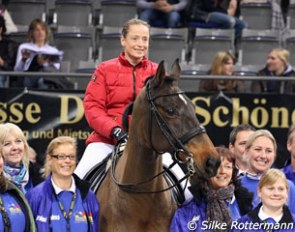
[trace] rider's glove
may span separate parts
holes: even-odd
[[[112,131],[111,136],[111,138],[115,139],[117,143],[122,143],[127,142],[128,137],[127,133],[123,131],[123,129],[119,127],[115,127]]]

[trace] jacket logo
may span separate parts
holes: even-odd
[[[95,74],[93,74],[91,78],[93,82],[94,81],[95,82],[97,78]]]

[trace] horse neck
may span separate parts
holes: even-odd
[[[157,153],[150,149],[138,144],[135,141],[134,143],[130,137],[124,151],[123,155],[120,159],[117,170],[116,170],[118,178],[123,183],[138,183],[146,180],[151,178],[155,176],[163,170],[162,163],[162,156],[157,154]],[[163,188],[165,182],[162,174],[161,176],[155,178],[142,186],[150,191],[153,189],[158,189]]]

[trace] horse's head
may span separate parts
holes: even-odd
[[[179,87],[180,69],[177,59],[173,65],[171,75],[167,76],[163,60],[159,65],[156,74],[148,79],[146,86],[137,98],[133,108],[133,115],[134,125],[138,131],[137,136],[142,136],[144,142],[141,145],[153,150],[157,153],[170,152],[173,156],[173,158],[179,162],[187,163],[188,168],[191,172],[195,172],[198,176],[207,178],[215,175],[220,163],[219,156],[216,151],[204,128],[200,124],[196,117],[195,106]]]

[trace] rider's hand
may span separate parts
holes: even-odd
[[[123,129],[119,127],[115,127],[112,131],[111,136],[111,138],[115,139],[117,143],[122,143],[127,142],[128,137],[127,133],[123,131]]]

